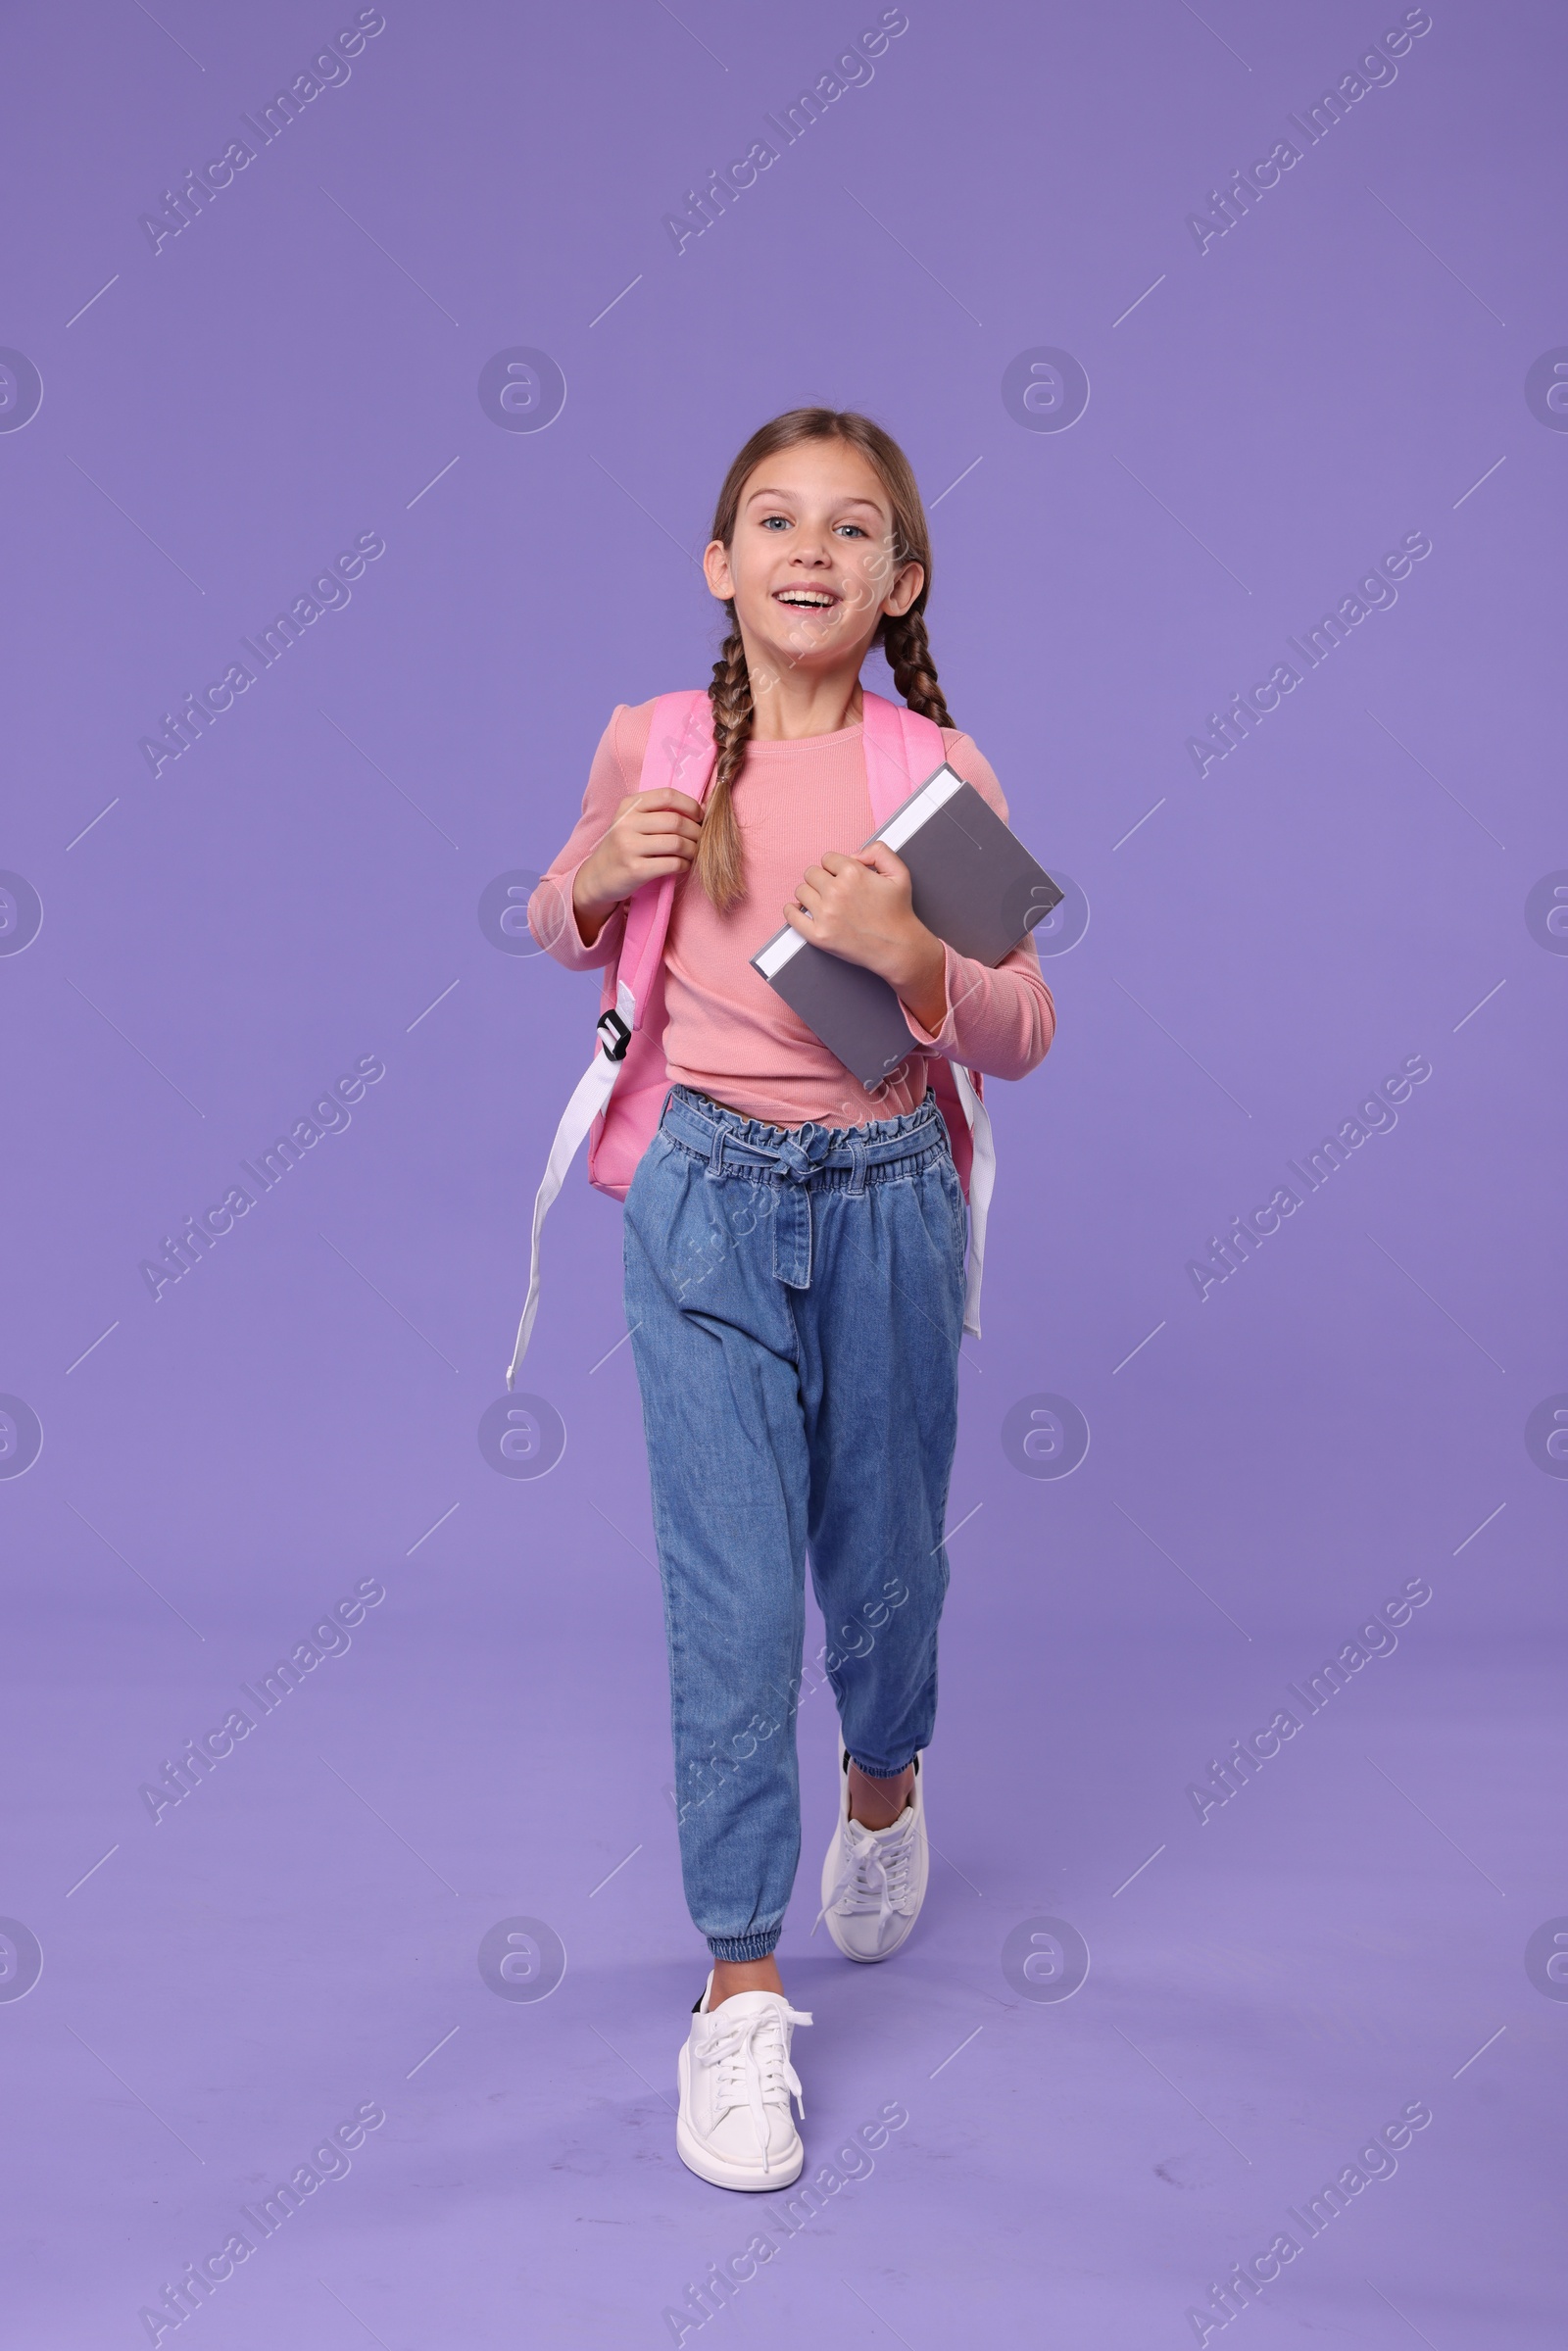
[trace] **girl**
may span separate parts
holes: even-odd
[[[713,1962],[679,2056],[678,2154],[705,2180],[741,2190],[786,2187],[803,2169],[791,2033],[811,2019],[789,2006],[774,1956],[800,1852],[795,1715],[802,1690],[805,1553],[825,1621],[850,1645],[825,1659],[840,1718],[838,1816],[823,1868],[821,1920],[847,1959],[882,1961],[908,1936],[927,1884],[923,1762],[935,1716],[937,1628],[949,1576],[942,1532],[955,1440],[966,1242],[963,1196],[927,1064],[940,1055],[999,1078],[1022,1078],[1048,1052],[1055,1015],[1029,939],[994,970],[956,955],[913,915],[907,868],[870,834],[859,671],[870,645],[881,644],[905,703],[940,725],[948,761],[1005,817],[993,770],[949,715],[926,641],[929,531],[912,469],[894,440],[862,416],[808,408],[778,416],[751,437],[725,477],[704,565],[730,623],[709,689],[716,762],[705,805],[676,790],[638,791],[655,705],[615,709],[594,759],[578,826],[529,903],[534,936],[571,969],[603,966],[616,955],[632,894],[680,874],[664,949],[664,1059],[672,1086],[624,1201],[625,1305],[642,1397],[668,1646],[681,1854],[686,1900]],[[904,1005],[911,1052],[874,1096],[864,1090],[749,963],[782,919],[806,938],[887,980]]]

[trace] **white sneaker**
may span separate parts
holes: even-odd
[[[875,1833],[850,1818],[849,1754],[840,1741],[839,1822],[822,1868],[822,1906],[816,1924],[826,1920],[833,1941],[844,1956],[859,1962],[875,1962],[890,1956],[908,1935],[923,1902],[928,1878],[929,1858],[923,1811],[923,1754],[915,1755],[913,1790],[902,1816],[888,1829]]]
[[[802,2085],[789,2058],[793,2027],[812,2024],[811,2015],[795,2011],[782,1994],[762,1990],[732,1995],[710,2014],[711,1971],[678,2060],[679,2097],[677,2151],[688,2168],[710,2183],[738,2190],[764,2190],[788,2186],[801,2175],[805,2151],[789,2106],[792,2092],[804,2117]]]

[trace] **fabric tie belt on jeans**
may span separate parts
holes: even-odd
[[[947,1134],[941,1110],[934,1093],[914,1111],[867,1128],[835,1129],[808,1122],[796,1129],[774,1129],[677,1086],[666,1102],[662,1123],[666,1132],[696,1155],[707,1155],[707,1180],[720,1183],[730,1176],[770,1179],[774,1276],[786,1287],[804,1291],[811,1286],[812,1227],[809,1190],[813,1178],[849,1172],[850,1182],[842,1188],[855,1198],[864,1193],[868,1169],[922,1156]],[[754,1139],[759,1131],[778,1139],[764,1143]]]

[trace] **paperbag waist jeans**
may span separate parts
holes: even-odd
[[[931,1739],[937,1693],[937,1629],[949,1579],[943,1523],[955,1445],[967,1214],[937,1098],[903,1115],[847,1129],[768,1126],[677,1084],[625,1200],[625,1305],[642,1397],[669,1660],[676,1800],[685,1893],[693,1919],[716,1959],[758,1960],[776,1947],[799,1858],[800,1827],[795,1717],[802,1699],[806,1553],[828,1636],[824,1661],[850,1756],[872,1777],[897,1776]]]

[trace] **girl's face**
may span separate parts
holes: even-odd
[[[891,500],[878,472],[858,451],[838,440],[803,442],[761,461],[743,488],[731,547],[714,540],[705,552],[705,572],[714,597],[733,600],[756,688],[765,688],[769,666],[776,672],[830,670],[861,658],[882,615],[902,615],[920,592],[925,576],[918,563],[898,561]]]

